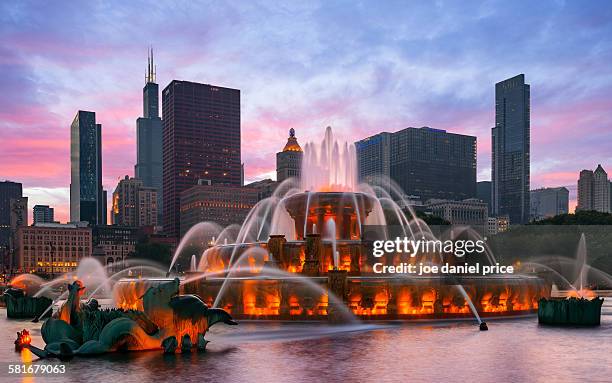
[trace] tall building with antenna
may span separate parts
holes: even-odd
[[[163,192],[162,169],[162,120],[159,115],[159,87],[156,81],[156,68],[153,57],[153,50],[150,49],[148,55],[148,63],[145,75],[145,85],[143,89],[143,117],[137,118],[137,162],[135,166],[135,177],[142,180],[143,186],[157,189],[158,224],[161,225],[162,221]]]

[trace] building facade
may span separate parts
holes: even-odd
[[[498,216],[496,217],[489,217],[487,222],[487,226],[486,235],[495,235],[504,232],[508,230],[510,224],[508,216]]]
[[[14,234],[18,227],[24,226],[28,226],[28,197],[21,197],[19,198],[11,199],[11,230]]]
[[[469,226],[480,233],[484,233],[487,227],[488,217],[488,211],[486,203],[476,198],[472,198],[461,201],[447,200],[438,200],[434,199],[427,201],[426,208],[434,215],[440,217],[454,225]]]
[[[184,235],[191,227],[200,222],[209,221],[216,223],[223,227],[233,224],[242,224],[249,212],[255,205],[258,201],[258,191],[254,188],[226,185],[202,184],[186,189],[181,194],[180,208],[181,216],[181,235]]]
[[[96,123],[96,116],[94,112],[78,111],[71,125],[71,173],[70,196],[70,221],[74,222],[85,221],[92,225],[101,224],[106,224],[106,195],[102,185],[102,157],[101,134],[101,125]]]
[[[0,251],[3,255],[9,251],[9,247],[12,235],[11,227],[12,201],[22,197],[22,184],[20,183],[9,181],[2,181],[0,184]]]
[[[490,214],[492,213],[491,196],[491,181],[479,181],[481,182],[477,182],[477,193],[476,197],[486,203],[488,208],[488,213]]]
[[[33,208],[33,224],[42,223],[54,223],[54,208],[50,207],[47,205],[35,205]]]
[[[135,166],[135,177],[142,180],[143,186],[156,189],[157,203],[157,223],[161,225],[162,221],[163,192],[162,149],[162,136],[163,130],[162,121],[159,115],[159,87],[156,81],[156,73],[152,49],[149,55],[147,72],[145,78],[145,85],[143,89],[143,117],[137,118],[136,138],[137,136],[137,162]]]
[[[157,226],[158,211],[157,202],[157,189],[150,187],[145,187],[142,180],[135,178],[131,178],[126,175],[124,179],[120,180],[113,194],[113,202],[111,216],[113,225],[137,227],[148,226]]]
[[[303,151],[296,139],[295,135],[295,131],[292,127],[289,132],[289,137],[287,142],[282,151],[276,154],[276,166],[277,180],[279,183],[289,178],[294,178],[299,181],[301,176],[301,167],[303,155]]]
[[[437,199],[462,200],[476,196],[476,137],[451,133],[441,130],[425,127],[421,128],[407,128],[394,133],[381,133],[355,143],[360,181],[373,182],[383,187],[390,187],[388,180],[392,180],[409,196],[418,197],[422,200]]]
[[[578,182],[577,188],[578,192],[577,199],[577,205],[576,210],[585,210],[583,211],[593,210],[593,193],[594,175],[592,170],[585,169],[580,172]]]
[[[493,215],[508,215],[511,224],[528,223],[530,212],[530,100],[530,85],[525,83],[525,76],[521,74],[512,78],[500,82],[495,85],[495,126],[492,130],[492,201]]]
[[[391,141],[392,133],[383,132],[359,141],[355,143],[357,155],[358,175],[359,179],[363,182],[383,187],[387,192],[390,188],[390,182],[391,176],[390,167],[391,161],[390,157],[391,149]]]
[[[102,264],[108,266],[109,270],[120,271],[126,267],[126,261],[135,251],[136,244],[138,240],[139,232],[139,228],[111,225],[113,226],[95,226],[92,230],[92,242],[95,256]]]
[[[540,220],[562,214],[567,214],[569,211],[569,190],[564,187],[559,187],[555,188],[543,188],[530,191],[531,217],[532,220]]]
[[[30,273],[40,273],[50,275],[61,274],[75,270],[80,259],[90,256],[92,251],[92,229],[84,223],[74,224],[42,223],[31,226],[22,226],[17,231],[17,240],[19,267],[19,272]]]
[[[263,179],[265,180],[258,181],[245,185],[246,188],[255,189],[257,192],[257,202],[267,198],[271,197],[279,184],[280,183],[271,179]]]
[[[163,107],[163,218],[164,230],[168,235],[176,237],[180,235],[180,215],[181,193],[196,184],[199,179],[209,180],[213,184],[224,184],[241,187],[240,90],[225,88],[212,85],[173,80],[162,92]]]
[[[582,170],[580,173],[578,183],[578,193],[577,210],[581,210],[585,211],[592,210],[600,212],[609,213],[611,212],[611,191],[610,182],[608,178],[607,173],[599,163],[595,171],[587,170]]]

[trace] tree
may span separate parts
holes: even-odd
[[[170,265],[172,258],[172,254],[171,250],[170,245],[161,243],[152,243],[147,240],[142,240],[137,243],[135,247],[135,251],[134,256],[135,258],[152,260],[168,267]]]
[[[578,211],[573,214],[563,214],[537,221],[529,223],[529,225],[612,225],[612,214],[593,211]]]

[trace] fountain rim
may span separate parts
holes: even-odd
[[[414,276],[409,275],[401,276],[386,276],[364,275],[360,276],[350,275],[346,277],[350,281],[400,281],[405,282],[411,280],[417,281],[446,280],[452,280],[457,282],[453,284],[462,284],[458,282],[474,281],[506,280],[511,281],[538,280],[543,279],[536,275],[526,274],[515,274],[511,275],[490,275],[484,276],[464,275]],[[251,276],[231,277],[210,277],[204,278],[208,281],[241,280],[299,280],[303,279],[316,280],[327,280],[329,276],[311,276],[301,275],[280,277],[260,275],[255,274]],[[121,278],[116,283],[125,282],[149,281],[160,282],[172,281],[177,277],[181,282],[188,278],[185,274],[180,276],[171,277],[133,278]],[[188,274],[204,274],[204,272],[188,272]]]

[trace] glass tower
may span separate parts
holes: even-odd
[[[512,78],[497,83],[495,87],[495,126],[492,130],[492,200],[493,216],[508,216],[511,224],[520,224],[528,222],[530,213],[530,86],[526,84],[524,74],[520,74]]]
[[[102,164],[101,141],[101,125],[96,123],[96,117],[94,112],[84,111],[78,111],[71,125],[71,173],[70,196],[70,218],[71,222],[86,221],[93,225],[106,224],[106,211],[105,192],[102,187]]]

